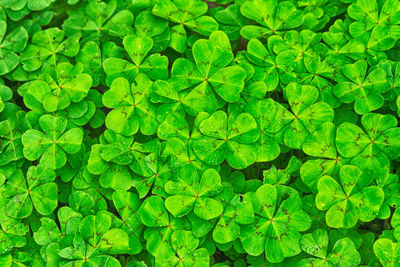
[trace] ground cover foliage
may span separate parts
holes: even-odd
[[[399,181],[400,129],[398,122],[400,114],[400,0],[216,0],[207,2],[196,0],[0,0],[0,266],[61,266],[65,267],[226,266],[343,266],[400,266],[400,185]]]

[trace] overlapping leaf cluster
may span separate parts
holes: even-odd
[[[400,266],[400,128],[398,124],[400,113],[400,0],[394,0],[94,0],[0,0],[0,266],[83,266],[87,267],[204,266],[343,266]]]

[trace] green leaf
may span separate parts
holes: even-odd
[[[20,27],[16,28],[5,37],[2,41],[0,51],[1,55],[0,62],[0,75],[6,74],[14,70],[18,66],[19,62],[19,56],[15,53],[21,52],[24,50],[27,43],[28,38],[28,34],[24,27]],[[0,20],[0,30],[2,33],[2,38],[6,31],[7,27],[6,21]]]
[[[42,215],[50,215],[55,210],[58,205],[58,191],[57,184],[53,182],[55,176],[54,171],[43,166],[37,166],[39,167],[31,166],[28,170],[26,179],[21,171],[16,172],[13,177],[7,181],[5,191],[3,192],[3,196],[9,199],[5,211],[8,216],[15,218],[26,218],[32,213],[33,207]]]
[[[335,265],[340,264],[345,264],[348,266],[358,266],[360,263],[360,256],[355,246],[353,241],[352,241],[348,238],[344,238],[337,241],[332,249],[332,251],[328,256],[328,260],[331,264]]]
[[[384,87],[386,83],[386,76],[384,70],[381,68],[377,68],[371,71],[367,75],[367,62],[363,60],[359,60],[353,64],[348,64],[343,67],[343,73],[347,78],[347,80],[341,81],[334,87],[333,91],[342,103],[351,103],[355,100],[354,108],[357,113],[362,115],[378,109],[384,105],[384,99],[381,94],[385,89]]]
[[[102,237],[101,241],[99,243],[99,249],[109,254],[124,254],[128,252],[129,250],[129,237],[127,233],[123,230],[117,228],[113,228],[106,232]]]
[[[400,261],[399,255],[400,255],[399,251],[400,249],[399,242],[395,243],[391,240],[386,238],[381,238],[377,240],[376,240],[373,246],[373,249],[375,254],[383,266],[396,266]]]
[[[62,59],[66,56],[67,57],[72,57],[76,55],[79,51],[80,46],[79,41],[80,35],[75,35],[70,37],[64,40],[64,32],[57,28],[48,28],[48,29],[36,32],[32,37],[32,44],[28,45],[26,49],[22,52],[20,60],[23,65],[24,70],[29,71],[34,71],[40,69],[45,62],[47,62],[53,66],[54,66]]]
[[[24,157],[23,152],[21,141],[21,133],[31,128],[30,127],[29,122],[22,116],[24,116],[23,112],[18,112],[18,113],[10,115],[7,120],[0,122],[0,142],[1,148],[0,165],[2,166],[7,164],[13,161],[16,161]]]
[[[303,22],[303,15],[302,11],[296,9],[296,6],[291,2],[287,1],[279,2],[276,0],[252,0],[254,1],[245,2],[241,7],[241,13],[246,17],[258,23],[263,27],[256,28],[253,26],[247,25],[241,29],[241,35],[247,39],[264,37],[290,29],[300,26]]]
[[[200,138],[195,140],[193,144],[193,150],[200,160],[210,165],[218,165],[226,158],[227,162],[233,167],[237,169],[242,169],[254,163],[257,156],[256,148],[253,144],[259,137],[259,133],[257,129],[257,125],[253,117],[247,113],[243,113],[236,117],[232,116],[229,119],[224,111],[217,111],[208,118],[203,120],[199,126],[199,130],[204,135]],[[215,126],[217,125],[221,125],[216,130]]]
[[[141,74],[135,78],[136,83],[131,85],[130,86],[129,81],[123,78],[118,78],[113,81],[109,90],[104,93],[103,100],[104,105],[112,110],[107,116],[105,121],[107,128],[126,136],[130,136],[136,133],[140,129],[143,134],[150,135],[154,134],[157,130],[158,123],[156,119],[156,109],[148,100],[148,95],[153,82],[145,75]]]
[[[180,170],[177,182],[169,181],[165,184],[165,189],[168,194],[173,195],[168,197],[165,202],[165,205],[168,211],[175,217],[181,217],[193,210],[196,215],[201,218],[207,220],[213,219],[221,214],[223,210],[222,204],[210,197],[212,197],[222,190],[221,180],[219,174],[213,169],[208,169],[202,174],[201,178],[198,176],[197,169],[191,165],[186,165]]]
[[[307,252],[306,253],[319,258],[325,258],[327,254],[329,239],[328,235],[326,231],[321,229],[319,229],[311,233],[303,235],[300,242],[300,245],[303,251]]]
[[[280,105],[271,99],[265,99],[265,100],[250,102],[246,107],[246,111],[253,116],[256,120],[260,133],[260,137],[258,140],[257,158],[257,162],[270,161],[274,159],[278,156],[280,152],[280,148],[279,144],[274,135],[274,134],[282,129],[286,125],[290,122],[290,113]]]
[[[326,222],[328,226],[335,228],[350,228],[354,226],[358,220],[368,222],[372,220],[377,216],[384,199],[384,194],[381,188],[374,186],[367,187],[369,182],[365,180],[365,176],[361,176],[362,172],[358,167],[347,165],[340,168],[340,178],[341,186],[332,178],[328,176],[322,177],[318,182],[318,193],[315,201],[319,210],[327,210],[326,217]]]
[[[326,158],[335,159],[337,155],[335,141],[336,128],[334,124],[330,122],[324,122],[320,128],[316,130],[313,134],[308,137],[303,144],[303,151],[308,155],[316,157],[321,157]]]
[[[299,242],[301,236],[300,232],[307,230],[310,226],[310,219],[306,213],[302,210],[300,198],[296,193],[281,202],[278,198],[277,192],[275,187],[271,185],[265,184],[258,188],[255,194],[251,194],[254,210],[256,214],[255,223],[244,226],[241,232],[241,239],[244,250],[250,255],[255,256],[262,254],[265,250],[267,260],[273,263],[282,262],[285,257],[295,256],[301,252]],[[265,198],[266,195],[272,196],[269,198]]]
[[[212,76],[208,80],[211,86],[221,98],[230,103],[233,103],[239,100],[240,94],[243,88],[244,84],[244,79],[246,76],[246,74],[242,68],[238,66],[233,66],[231,67],[227,67],[222,69],[218,71]]]
[[[138,210],[141,203],[139,198],[137,195],[130,192],[120,190],[114,192],[112,196],[113,202],[122,220],[120,226],[129,236],[129,242],[130,254],[136,254],[140,252],[142,248],[142,245],[140,239],[142,231],[141,229],[142,225],[138,216]]]
[[[27,0],[27,7],[31,10],[36,11],[41,10],[49,6],[51,2],[49,1],[51,0],[40,0],[36,1],[32,0]]]
[[[240,94],[243,89],[246,76],[245,70],[238,66],[227,66],[233,59],[233,54],[228,37],[223,31],[215,31],[210,35],[209,40],[201,39],[196,41],[193,46],[192,52],[196,67],[189,60],[178,60],[174,62],[171,73],[173,78],[182,89],[194,85],[198,85],[193,91],[200,91],[196,95],[206,95],[208,99],[213,105],[207,110],[213,112],[216,110],[217,100],[213,92],[208,91],[213,90],[224,100],[230,103],[236,102],[240,98]]]
[[[301,148],[306,138],[316,130],[322,123],[333,120],[334,114],[333,109],[327,104],[323,102],[316,102],[318,98],[318,91],[314,86],[301,85],[297,83],[290,83],[286,89],[286,92],[289,104],[293,112],[290,116],[292,121],[285,131],[284,134],[284,141],[287,146],[299,149]]]
[[[179,25],[172,26],[171,31],[172,31],[169,46],[178,52],[181,53],[185,52],[187,45],[187,36],[185,26],[194,31],[203,35],[209,36],[214,31],[218,29],[218,24],[212,17],[206,16],[202,16],[206,13],[208,8],[206,3],[194,0],[186,1],[177,1],[163,0],[157,2],[152,9],[152,13],[155,15],[168,20]]]
[[[254,218],[254,214],[252,205],[251,200],[248,196],[244,195],[243,196],[235,195],[230,201],[227,207],[224,207],[224,212],[221,217],[218,221],[213,232],[213,239],[217,242],[223,244],[228,243],[234,241],[239,237],[240,233],[240,228],[239,224],[248,224],[253,222]]]
[[[168,58],[159,54],[154,54],[148,55],[154,43],[150,37],[138,37],[133,35],[129,35],[124,38],[123,43],[125,49],[133,63],[119,58],[109,58],[105,60],[103,65],[105,73],[107,74],[107,84],[111,84],[113,80],[119,77],[123,77],[132,82],[140,72],[147,75],[152,79],[164,79],[168,76],[168,72],[167,68],[168,64]]]
[[[144,225],[151,227],[158,227],[167,226],[169,223],[169,218],[168,213],[164,205],[164,201],[159,197],[155,196],[152,196],[144,201],[140,209],[139,210],[139,216]]]
[[[54,169],[58,169],[65,165],[66,161],[66,154],[74,154],[78,152],[81,146],[83,135],[83,131],[78,128],[73,128],[64,133],[67,125],[67,121],[65,118],[48,115],[44,115],[39,118],[39,123],[44,133],[34,129],[29,130],[23,134],[21,140],[24,147],[23,152],[26,158],[32,161],[36,160],[40,158],[40,163],[47,167]]]
[[[347,266],[358,266],[360,263],[360,255],[357,250],[353,242],[348,238],[343,238],[336,241],[331,251],[328,255],[328,250],[329,238],[326,230],[318,229],[312,233],[304,235],[301,240],[300,244],[302,248],[306,253],[317,258],[312,258],[304,259],[299,262],[299,266],[311,266],[315,265],[322,266],[327,266],[340,264],[344,264]]]
[[[397,149],[399,140],[397,132],[398,132],[397,121],[392,115],[382,115],[380,114],[370,113],[364,115],[361,120],[362,124],[366,130],[364,132],[361,128],[354,124],[345,122],[338,127],[336,139],[337,148],[340,154],[346,157],[354,157],[351,162],[360,167],[367,176],[374,178],[384,175],[384,174],[389,166],[389,160],[398,157],[398,149]]]

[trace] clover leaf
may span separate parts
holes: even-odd
[[[300,81],[302,84],[311,85],[317,87],[319,91],[319,100],[324,102],[335,108],[339,107],[341,103],[333,93],[333,86],[332,79],[336,79],[337,73],[338,68],[333,66],[328,59],[322,60],[320,56],[314,56],[310,57],[304,57],[304,66],[306,71],[299,74]]]
[[[152,14],[151,10],[144,10],[137,15],[134,23],[137,36],[147,36],[152,37],[155,42],[154,51],[161,51],[167,48],[170,39],[170,29],[168,26],[168,21],[165,20]]]
[[[304,211],[308,214],[311,219],[311,226],[308,231],[312,231],[323,228],[325,224],[325,218],[324,213],[317,208],[315,202],[315,195],[311,194],[302,198],[302,202]]]
[[[28,38],[28,34],[24,27],[20,26],[21,27],[16,28],[12,31],[6,36],[5,36],[7,29],[7,24],[5,20],[0,20],[0,55],[1,53],[0,60],[0,76],[8,73],[15,69],[19,64],[19,57],[16,53],[22,52],[25,48]]]
[[[67,128],[67,119],[60,117],[49,115],[42,115],[39,120],[39,124],[43,131],[43,132],[33,129],[28,130],[22,135],[21,139],[23,146],[23,153],[26,158],[32,161],[36,160],[40,158],[40,163],[47,167],[54,169],[58,169],[65,165],[67,159],[66,154],[72,154],[77,153],[80,149],[83,137],[83,131],[79,128],[72,128],[65,132]]]
[[[181,53],[185,52],[187,39],[186,27],[202,35],[209,36],[214,31],[218,29],[218,24],[213,17],[204,16],[208,8],[207,3],[196,0],[181,1],[163,0],[159,0],[154,6],[152,10],[153,14],[168,20],[177,25],[171,26],[171,34],[169,46],[178,52]]]
[[[88,188],[83,188],[86,189],[85,191],[75,190],[74,189],[68,197],[68,202],[69,206],[68,208],[74,212],[84,216],[95,214],[98,211],[103,209],[96,210],[95,203],[95,198],[97,203],[101,201],[100,199],[96,199],[96,197],[92,194]],[[101,194],[102,192],[101,191],[99,190]]]
[[[193,210],[196,215],[202,219],[209,220],[218,216],[224,211],[221,203],[212,198],[215,195],[222,190],[221,180],[218,172],[213,169],[208,169],[202,173],[201,177],[199,177],[196,168],[191,165],[186,165],[180,169],[177,182],[169,181],[165,184],[165,191],[172,196],[167,197],[165,201],[165,205],[168,211],[175,217],[181,217]]]
[[[218,240],[222,243],[215,243],[223,249],[227,249],[233,245],[233,240],[225,242],[223,235],[224,231],[223,230],[219,231],[217,228],[217,223],[219,226],[224,225],[228,228],[235,230],[230,237],[224,237],[228,239],[234,237],[238,242],[237,238],[239,237],[239,232],[237,231],[239,227],[232,217],[233,214],[228,211],[231,211],[232,207],[228,207],[230,202],[233,198],[233,188],[231,184],[227,182],[223,182],[221,189],[218,194],[214,195],[212,198],[221,204],[223,208],[223,211],[227,211],[226,217],[224,213],[219,216],[209,220],[203,219],[196,215],[193,211],[187,214],[185,218],[187,218],[191,225],[193,234],[198,238],[205,238],[210,240],[207,242],[213,242],[214,237],[213,236],[215,230],[216,239],[214,240]],[[254,216],[246,217],[252,215],[251,212],[252,212],[251,207],[249,208],[250,202],[246,202],[246,205],[240,206],[240,204],[233,208],[236,210],[242,209],[242,215],[252,221]],[[226,220],[232,222],[232,223],[225,224]],[[203,246],[208,247],[207,244]],[[237,221],[242,222],[240,219]],[[247,220],[244,218],[243,216],[243,220]],[[231,204],[234,205],[233,201]],[[252,200],[246,199],[250,201]]]
[[[365,47],[362,41],[358,39],[351,39],[343,32],[338,32],[333,30],[328,32],[324,32],[322,35],[323,40],[327,46],[327,51],[324,52],[328,55],[327,59],[329,63],[334,60],[341,62],[351,63],[351,60],[364,58],[364,51]],[[336,66],[337,63],[331,62]]]
[[[396,207],[400,206],[400,197],[399,192],[400,188],[399,177],[395,174],[391,174],[389,173],[385,176],[379,177],[376,181],[377,186],[381,187],[384,192],[385,196],[385,199],[378,216],[378,218],[383,219],[387,219],[391,214],[390,208],[392,207]],[[395,216],[396,212],[395,211],[392,218]]]
[[[24,105],[31,109],[31,113],[36,112],[34,113],[42,114],[46,112],[43,105],[44,99],[45,94],[49,96],[52,94],[51,90],[49,86],[45,81],[39,80],[35,80],[24,84],[18,88],[18,93],[23,97]],[[56,104],[56,108],[63,108],[67,107],[69,103],[64,94],[62,98],[57,98],[58,101],[54,101]]]
[[[95,215],[89,215],[82,219],[79,225],[79,232],[84,240],[93,248],[98,248],[99,250],[108,254],[123,254],[129,252],[129,237],[127,233],[123,230],[119,228],[111,228],[111,217],[104,213],[99,212]]]
[[[83,72],[89,74],[92,78],[93,82],[93,86],[98,86],[105,78],[105,74],[102,66],[105,59],[110,57],[115,58],[123,58],[122,49],[112,42],[108,42],[100,47],[96,42],[90,41],[83,45],[75,59],[83,65]]]
[[[343,12],[346,7],[346,5],[340,1],[328,1],[330,2],[324,0],[320,1],[306,0],[307,1],[302,1],[298,3],[299,7],[303,9],[305,13],[304,17],[304,21],[302,26],[308,29],[316,31],[320,31],[329,22],[331,18]]]
[[[318,189],[315,202],[319,210],[327,210],[326,217],[326,222],[329,227],[338,228],[351,228],[359,221],[368,222],[372,220],[377,216],[384,199],[384,193],[381,188],[374,186],[368,186],[369,181],[361,175],[362,171],[357,167],[349,165],[345,165],[340,170],[340,185],[336,180],[329,176],[325,176],[319,179],[317,187]]]
[[[4,255],[10,253],[15,252],[14,248],[20,248],[26,245],[27,241],[25,237],[27,232],[29,231],[27,225],[24,224],[19,220],[9,217],[5,213],[3,208],[2,210],[2,214],[0,217],[0,225],[1,229],[0,238],[1,245],[0,246],[0,255]]]
[[[178,230],[173,232],[171,236],[171,243],[174,250],[176,254],[175,257],[167,261],[156,261],[156,265],[163,266],[182,266],[187,267],[195,265],[209,265],[209,258],[208,251],[204,248],[195,249],[199,246],[199,240],[189,231],[182,230]]]
[[[306,138],[311,134],[324,122],[333,120],[334,113],[332,108],[326,102],[316,102],[318,98],[319,93],[316,87],[307,85],[301,85],[292,81],[286,88],[286,94],[293,114],[286,111],[282,116],[283,123],[286,125],[283,136],[283,141],[288,147],[300,149],[302,146]]]
[[[400,262],[400,244],[398,241],[397,243],[392,241],[392,240],[385,238],[381,238],[377,240],[376,240],[373,246],[373,249],[375,254],[379,260],[382,265],[382,266],[389,267],[398,265]]]
[[[391,221],[391,225],[393,228],[393,235],[396,240],[400,240],[400,209],[396,207],[396,208],[392,215]]]
[[[139,129],[143,134],[150,135],[154,134],[157,130],[158,123],[156,117],[156,109],[148,100],[152,84],[151,80],[144,74],[139,74],[135,80],[135,84],[130,85],[128,81],[124,78],[118,78],[113,81],[109,90],[106,91],[103,95],[103,102],[106,107],[114,109],[108,113],[105,122],[107,128],[123,135],[130,136],[136,133]]]
[[[195,120],[195,124],[191,132],[190,131],[189,126],[185,118],[177,113],[170,113],[159,125],[157,133],[159,138],[166,141],[164,150],[163,150],[162,154],[172,156],[176,166],[190,164],[194,166],[199,170],[204,170],[205,165],[196,155],[192,149],[194,140],[201,136],[197,127],[205,115],[207,118],[208,114],[206,113],[201,113],[197,116]]]
[[[0,113],[4,111],[10,103],[6,102],[12,99],[13,95],[13,93],[11,89],[7,86],[3,84],[0,84]]]
[[[161,103],[157,110],[157,116],[164,118],[168,113],[175,112],[183,114],[187,113],[195,115],[201,112],[205,112],[208,107],[208,100],[206,96],[195,91],[191,92],[191,89],[181,90],[175,87],[168,81],[159,80],[154,83],[152,90],[151,102],[156,103]]]
[[[73,246],[70,246],[58,251],[59,256],[66,264],[73,265],[77,265],[90,264],[96,266],[106,266],[119,267],[121,266],[118,260],[113,257],[101,253],[96,249],[92,248],[89,243],[86,243],[82,236],[79,233],[75,235],[73,242]]]
[[[226,113],[220,110],[216,112],[209,117],[203,120],[199,125],[199,129],[203,136],[194,141],[193,146],[193,150],[200,160],[210,165],[217,165],[221,163],[225,160],[233,167],[237,169],[242,169],[256,162],[257,152],[256,146],[252,144],[259,138],[259,133],[256,122],[252,116],[247,113],[243,113],[236,117],[232,116],[232,115],[228,118]]]
[[[284,1],[280,2],[276,0],[253,0],[243,3],[241,6],[241,13],[246,17],[254,21],[260,25],[245,25],[241,30],[241,35],[247,39],[266,37],[275,34],[279,34],[288,30],[299,27],[303,22],[303,11],[297,10],[296,5],[289,1]]]
[[[330,253],[328,253],[329,238],[326,230],[318,229],[310,233],[303,235],[300,242],[300,245],[303,251],[310,255],[317,257],[315,258],[309,258],[299,261],[298,266],[334,266],[338,264],[342,264],[346,266],[359,266],[360,260],[360,256],[353,242],[348,238],[343,238],[336,241]]]
[[[364,32],[371,31],[374,38],[379,43],[383,44],[389,48],[394,45],[396,39],[399,37],[396,28],[399,21],[399,3],[396,1],[387,1],[382,5],[378,5],[377,1],[373,0],[358,0],[349,6],[348,11],[348,15],[356,21],[350,25],[349,30],[353,36],[358,37],[364,33]]]
[[[249,255],[256,256],[260,255],[265,251],[266,258],[269,262],[276,263],[282,262],[285,258],[297,255],[301,252],[299,244],[301,236],[300,232],[307,230],[310,226],[310,219],[306,213],[302,210],[301,204],[301,200],[297,194],[293,194],[285,198],[279,196],[275,187],[269,184],[265,184],[258,188],[256,192],[250,194],[255,212],[255,223],[243,226],[240,238],[244,249]],[[265,196],[269,196],[267,199]]]
[[[84,10],[83,14],[72,15],[64,21],[63,26],[67,36],[71,36],[77,34],[81,34],[85,40],[97,40],[105,34],[113,36],[123,37],[132,33],[132,27],[134,16],[130,11],[126,9],[117,11],[117,0],[112,0],[107,2],[97,1],[89,1]]]
[[[29,168],[25,179],[24,175],[21,170],[17,170],[11,178],[7,181],[5,191],[1,194],[5,197],[10,199],[5,209],[7,215],[14,218],[27,218],[32,212],[34,207],[41,215],[49,215],[54,211],[58,204],[57,184],[53,182],[55,178],[55,173],[50,169],[40,165],[36,167],[32,166]]]
[[[348,158],[352,158],[351,163],[361,168],[366,175],[372,178],[376,178],[381,175],[385,176],[389,167],[389,160],[396,159],[399,155],[399,131],[396,118],[391,115],[384,115],[372,113],[367,113],[361,119],[361,123],[364,127],[365,131],[355,124],[345,122],[338,127],[336,138],[336,144],[338,152],[343,156]]]
[[[196,66],[190,60],[181,58],[175,61],[172,67],[171,74],[173,80],[178,88],[182,89],[194,86],[196,87],[186,97],[193,98],[200,96],[207,96],[209,106],[206,112],[214,112],[217,108],[219,96],[225,101],[231,103],[238,101],[240,97],[240,93],[243,89],[246,76],[245,70],[238,66],[228,66],[233,60],[234,56],[232,52],[228,37],[224,32],[219,31],[215,31],[210,35],[209,40],[203,39],[198,40],[194,43],[192,51],[193,56]]]
[[[5,165],[13,161],[16,161],[24,157],[23,152],[23,147],[21,141],[21,137],[22,133],[31,128],[29,123],[24,117],[24,112],[18,112],[15,114],[11,114],[8,119],[0,122],[0,145],[1,149],[0,162],[0,166]]]
[[[216,20],[219,24],[219,29],[227,33],[227,34],[231,40],[238,40],[240,37],[240,31],[242,27],[246,24],[247,20],[240,12],[240,4],[234,4],[229,5],[225,8],[219,9],[214,15]]]
[[[251,200],[247,195],[241,195],[235,194],[234,196],[230,190],[229,199],[230,199],[228,203],[224,203],[224,210],[215,227],[213,233],[213,239],[220,244],[224,244],[235,241],[236,239],[240,237],[240,225],[244,225],[248,224],[253,223],[254,219],[254,213]]]
[[[57,217],[60,223],[60,228],[54,220],[47,217],[42,218],[40,227],[34,232],[33,237],[35,241],[38,245],[47,246],[53,243],[61,243],[65,244],[72,243],[73,238],[79,228],[79,224],[83,216],[80,213],[76,212],[69,207],[61,207],[57,213]]]
[[[294,177],[298,176],[298,172],[300,168],[301,164],[300,160],[294,156],[292,156],[289,161],[286,168],[284,169],[277,169],[275,165],[274,165],[269,169],[263,171],[263,183],[266,184],[276,185],[278,191],[282,191],[281,190],[285,191],[287,189],[286,185],[291,181],[292,175]]]
[[[289,116],[289,112],[281,105],[270,98],[251,102],[247,104],[245,110],[255,118],[258,126],[258,129],[260,133],[260,137],[257,142],[258,145],[256,162],[260,162],[271,161],[275,159],[279,156],[280,152],[279,138],[274,135],[281,130],[287,123],[287,116]]]
[[[36,32],[32,37],[32,43],[23,51],[21,55],[20,60],[23,65],[24,70],[29,72],[37,70],[46,62],[51,65],[54,66],[66,57],[72,57],[76,56],[79,51],[80,46],[79,41],[80,36],[76,35],[69,37],[64,40],[64,32],[58,28],[51,28]]]
[[[36,1],[30,0],[26,0],[27,7],[31,10],[35,11],[40,10],[42,10],[46,8],[50,5],[51,1],[49,0],[40,0]]]
[[[373,233],[369,232],[362,235],[362,243],[359,249],[357,250],[360,252],[361,260],[361,264],[367,264],[372,266],[375,265],[379,265],[379,261],[373,252],[373,244],[375,240],[375,237]]]
[[[284,65],[288,65],[293,66],[296,70],[300,70],[303,68],[305,59],[308,58],[315,58],[316,54],[315,50],[318,50],[318,46],[321,39],[321,35],[313,32],[309,30],[303,30],[299,32],[292,30],[286,33],[283,40],[280,40],[274,47],[274,51],[278,54],[276,59],[279,64]]]
[[[247,45],[246,57],[248,58],[250,62],[254,64],[255,72],[252,78],[257,81],[264,81],[267,87],[267,91],[271,91],[275,90],[278,86],[280,82],[286,84],[290,81],[294,79],[293,68],[288,64],[280,64],[283,62],[278,62],[274,51],[268,51],[272,48],[273,43],[279,41],[279,38],[275,38],[276,36],[268,38],[268,49],[257,39],[251,39]]]
[[[133,176],[133,184],[139,194],[141,198],[145,197],[147,193],[151,190],[152,193],[160,196],[167,197],[164,189],[165,185],[169,180],[173,180],[172,175],[175,167],[173,163],[169,158],[162,155],[160,155],[159,147],[154,149],[154,152],[140,160],[141,170],[136,170]]]
[[[189,230],[188,222],[181,219],[175,219],[174,217],[170,216],[165,206],[162,198],[157,196],[149,196],[142,204],[138,212],[138,214],[143,224],[148,227],[145,232],[146,246],[148,252],[160,260],[169,260],[175,256],[175,252],[171,244],[171,236],[175,231],[182,230]]]
[[[354,109],[358,114],[362,115],[380,108],[384,103],[384,99],[381,94],[385,90],[386,78],[385,71],[379,67],[371,71],[367,75],[367,62],[364,60],[360,60],[352,64],[346,64],[342,70],[347,79],[341,81],[334,87],[333,91],[342,103],[351,103],[355,101],[354,105]]]
[[[108,137],[109,144],[97,144],[93,145],[88,162],[87,168],[89,172],[96,175],[100,175],[99,182],[102,187],[107,188],[112,188],[116,190],[128,190],[133,184],[132,174],[130,170],[143,174],[144,170],[148,170],[143,160],[150,152],[154,150],[156,144],[152,141],[143,144],[137,142],[133,142],[132,138],[125,137],[107,132],[107,134],[110,133]]]
[[[120,229],[124,230],[129,236],[129,254],[136,254],[140,252],[142,248],[141,240],[140,239],[142,231],[142,225],[140,222],[138,215],[138,210],[141,203],[139,198],[137,195],[127,191],[119,190],[114,192],[112,198],[114,205],[118,211],[120,215],[121,219],[117,223],[114,219],[113,225],[118,225]]]
[[[3,8],[7,9],[16,10],[23,8],[26,4],[26,0],[25,1],[13,0],[9,1],[1,0],[0,2]]]
[[[169,113],[165,118],[160,124],[158,128],[157,133],[158,137],[163,140],[169,140],[173,138],[179,138],[182,140],[189,140],[191,136],[190,135],[190,131],[189,126],[186,120],[183,116],[178,113]]]
[[[335,136],[336,138],[336,128],[334,124],[330,122],[325,122],[312,134],[308,136],[303,144],[303,151],[308,155],[315,157],[305,162],[301,167],[300,171],[302,180],[308,187],[311,191],[316,192],[318,182],[319,178],[326,175],[334,177],[336,178],[342,165],[349,160],[339,156],[336,147]]]
[[[87,95],[92,84],[92,79],[90,75],[83,73],[83,65],[79,63],[75,65],[75,66],[69,63],[60,63],[56,65],[55,72],[44,73],[40,78],[43,82],[39,80],[32,83],[24,95],[25,105],[33,107],[40,103],[34,103],[39,100],[43,106],[44,109],[49,112],[53,112],[64,109],[72,103],[77,103],[83,100]]]
[[[385,102],[388,103],[390,109],[394,110],[398,109],[396,107],[396,101],[398,97],[399,93],[400,81],[400,66],[399,64],[389,60],[381,60],[378,64],[378,66],[384,69],[386,73],[386,82],[387,80],[386,87],[390,88],[383,93],[383,95],[384,99],[385,97]]]
[[[70,106],[65,109],[65,113],[63,112],[58,112],[62,116],[66,116],[69,121],[77,126],[81,127],[87,125],[95,129],[101,127],[104,123],[105,119],[104,106],[102,102],[102,95],[98,91],[94,89],[90,89],[86,98],[80,102],[76,103],[72,103]]]
[[[102,65],[107,76],[106,79],[107,84],[111,84],[113,80],[119,77],[123,77],[127,79],[131,82],[134,80],[139,73],[144,73],[154,80],[167,78],[168,74],[168,58],[157,53],[148,55],[154,44],[152,38],[145,36],[140,37],[133,35],[128,35],[124,37],[123,42],[124,47],[129,57],[133,63],[123,59],[117,58],[107,58]]]

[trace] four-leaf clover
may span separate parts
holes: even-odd
[[[80,150],[83,137],[83,131],[79,128],[73,128],[66,131],[67,127],[67,118],[49,115],[42,115],[39,120],[39,124],[43,132],[35,129],[31,129],[27,131],[22,135],[21,139],[23,146],[23,152],[25,157],[32,161],[36,160],[40,158],[40,163],[53,169],[58,169],[65,165],[67,159],[66,154],[72,154],[76,153]]]
[[[15,171],[11,178],[7,181],[5,191],[2,192],[3,197],[10,198],[5,210],[8,216],[19,219],[28,217],[32,212],[34,207],[41,215],[49,215],[54,211],[58,204],[58,195],[57,184],[53,182],[55,179],[55,175],[54,171],[43,166],[31,166],[28,170],[26,180],[23,173],[19,170]]]
[[[212,165],[212,166],[221,164],[225,159],[231,166],[237,169],[242,169],[254,163],[257,157],[257,150],[254,142],[258,140],[259,136],[259,133],[256,122],[252,116],[247,113],[243,113],[236,117],[232,115],[228,118],[225,112],[221,111],[218,111],[199,123],[199,129],[203,136],[195,140],[193,144],[193,149],[198,158],[207,164]]]
[[[113,81],[109,90],[104,93],[103,98],[103,102],[106,107],[114,109],[106,116],[105,123],[107,128],[126,136],[130,136],[136,133],[139,129],[143,134],[150,135],[154,134],[157,130],[158,122],[156,118],[156,109],[149,101],[149,94],[152,84],[151,80],[144,74],[139,74],[135,80],[135,84],[130,85],[129,81],[122,77],[118,78]]]
[[[240,238],[244,249],[249,255],[256,256],[261,255],[265,250],[265,255],[268,261],[274,263],[282,262],[284,258],[294,256],[301,252],[299,242],[301,236],[300,232],[307,230],[310,226],[311,221],[307,214],[302,210],[300,197],[296,194],[289,195],[286,199],[279,195],[276,188],[273,185],[265,184],[258,188],[256,192],[250,194],[255,212],[255,223],[243,226]]]
[[[368,186],[369,182],[368,179],[363,178],[361,170],[357,167],[349,165],[345,165],[340,170],[340,185],[336,180],[328,176],[321,177],[317,185],[318,191],[315,202],[319,210],[327,210],[326,215],[326,222],[329,227],[338,228],[351,228],[359,221],[368,222],[373,220],[378,214],[384,199],[384,193],[378,186]]]
[[[352,64],[346,64],[342,70],[347,79],[340,81],[333,89],[334,94],[344,103],[351,103],[355,100],[354,106],[354,110],[361,115],[378,109],[384,105],[384,99],[380,93],[384,92],[386,84],[386,75],[384,70],[378,67],[367,74],[367,62],[364,60],[360,60]]]
[[[214,31],[218,29],[218,24],[212,17],[204,16],[208,8],[207,3],[197,0],[188,0],[184,1],[174,0],[161,0],[156,3],[152,10],[152,13],[157,16],[161,17],[170,21],[177,25],[171,26],[171,34],[169,46],[178,52],[182,53],[186,51],[187,34],[184,26],[200,34],[208,36]]]
[[[211,197],[222,191],[221,179],[217,171],[213,169],[208,169],[199,177],[197,170],[193,165],[186,165],[180,170],[177,182],[169,181],[165,184],[165,189],[167,193],[171,195],[165,201],[165,205],[168,211],[175,217],[181,217],[193,210],[196,215],[202,219],[209,220],[221,215],[223,208],[221,203]]]

